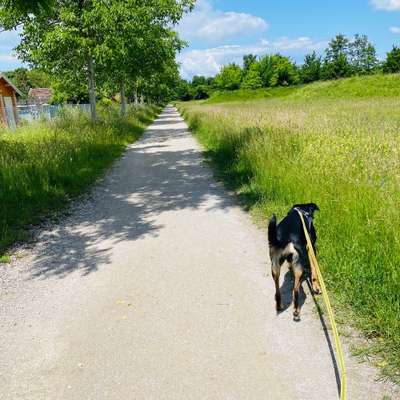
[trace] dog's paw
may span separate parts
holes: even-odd
[[[322,293],[321,289],[318,287],[314,287],[313,289],[313,293],[316,295],[321,295]]]
[[[300,312],[296,310],[294,311],[293,312],[293,319],[295,322],[299,322],[300,320]]]

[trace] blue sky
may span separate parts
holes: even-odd
[[[296,62],[301,63],[305,54],[314,50],[322,54],[329,40],[338,33],[343,33],[350,37],[357,33],[367,34],[371,41],[376,45],[378,56],[383,59],[394,43],[400,46],[400,0],[279,0],[199,0],[193,13],[185,17],[178,28],[182,38],[188,41],[189,45],[178,57],[181,67],[182,77],[190,78],[195,74],[214,75],[222,65],[231,62],[240,62],[243,54],[254,53],[259,55],[271,52],[277,52],[292,57]]]
[[[300,64],[305,54],[314,50],[322,53],[329,39],[339,32],[351,37],[356,33],[365,33],[376,46],[379,58],[383,58],[393,44],[400,45],[400,0],[238,0],[197,0],[195,10],[183,19],[177,28],[182,38],[189,42],[189,46],[178,55],[178,60],[181,64],[181,73],[184,78],[191,78],[194,74],[215,75],[222,65],[231,62],[240,62],[243,54],[252,53],[260,55],[271,52],[279,52],[290,57]],[[21,65],[20,61],[14,56],[12,50],[19,42],[18,32],[0,32],[0,71],[6,71]]]

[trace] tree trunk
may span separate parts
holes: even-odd
[[[134,99],[134,103],[135,107],[137,107],[139,102],[138,97],[137,85],[135,82],[134,87],[134,93],[133,91]]]
[[[125,88],[125,84],[124,79],[121,83],[120,94],[120,100],[121,102],[120,107],[121,105],[120,110],[121,116],[125,116],[126,114],[126,99]]]
[[[94,73],[93,60],[91,55],[89,53],[87,66],[88,68],[88,74],[89,92],[89,96],[91,115],[92,122],[95,122],[97,118],[96,111],[96,99],[95,80]]]

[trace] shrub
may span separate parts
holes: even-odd
[[[219,74],[215,78],[214,82],[218,89],[225,90],[234,90],[239,88],[241,81],[242,77],[242,73],[241,69],[238,65],[234,64],[230,64],[223,66]]]

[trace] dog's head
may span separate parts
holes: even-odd
[[[314,203],[307,203],[305,204],[297,204],[293,206],[293,208],[297,208],[307,213],[313,218],[314,212],[319,210],[319,207]]]

